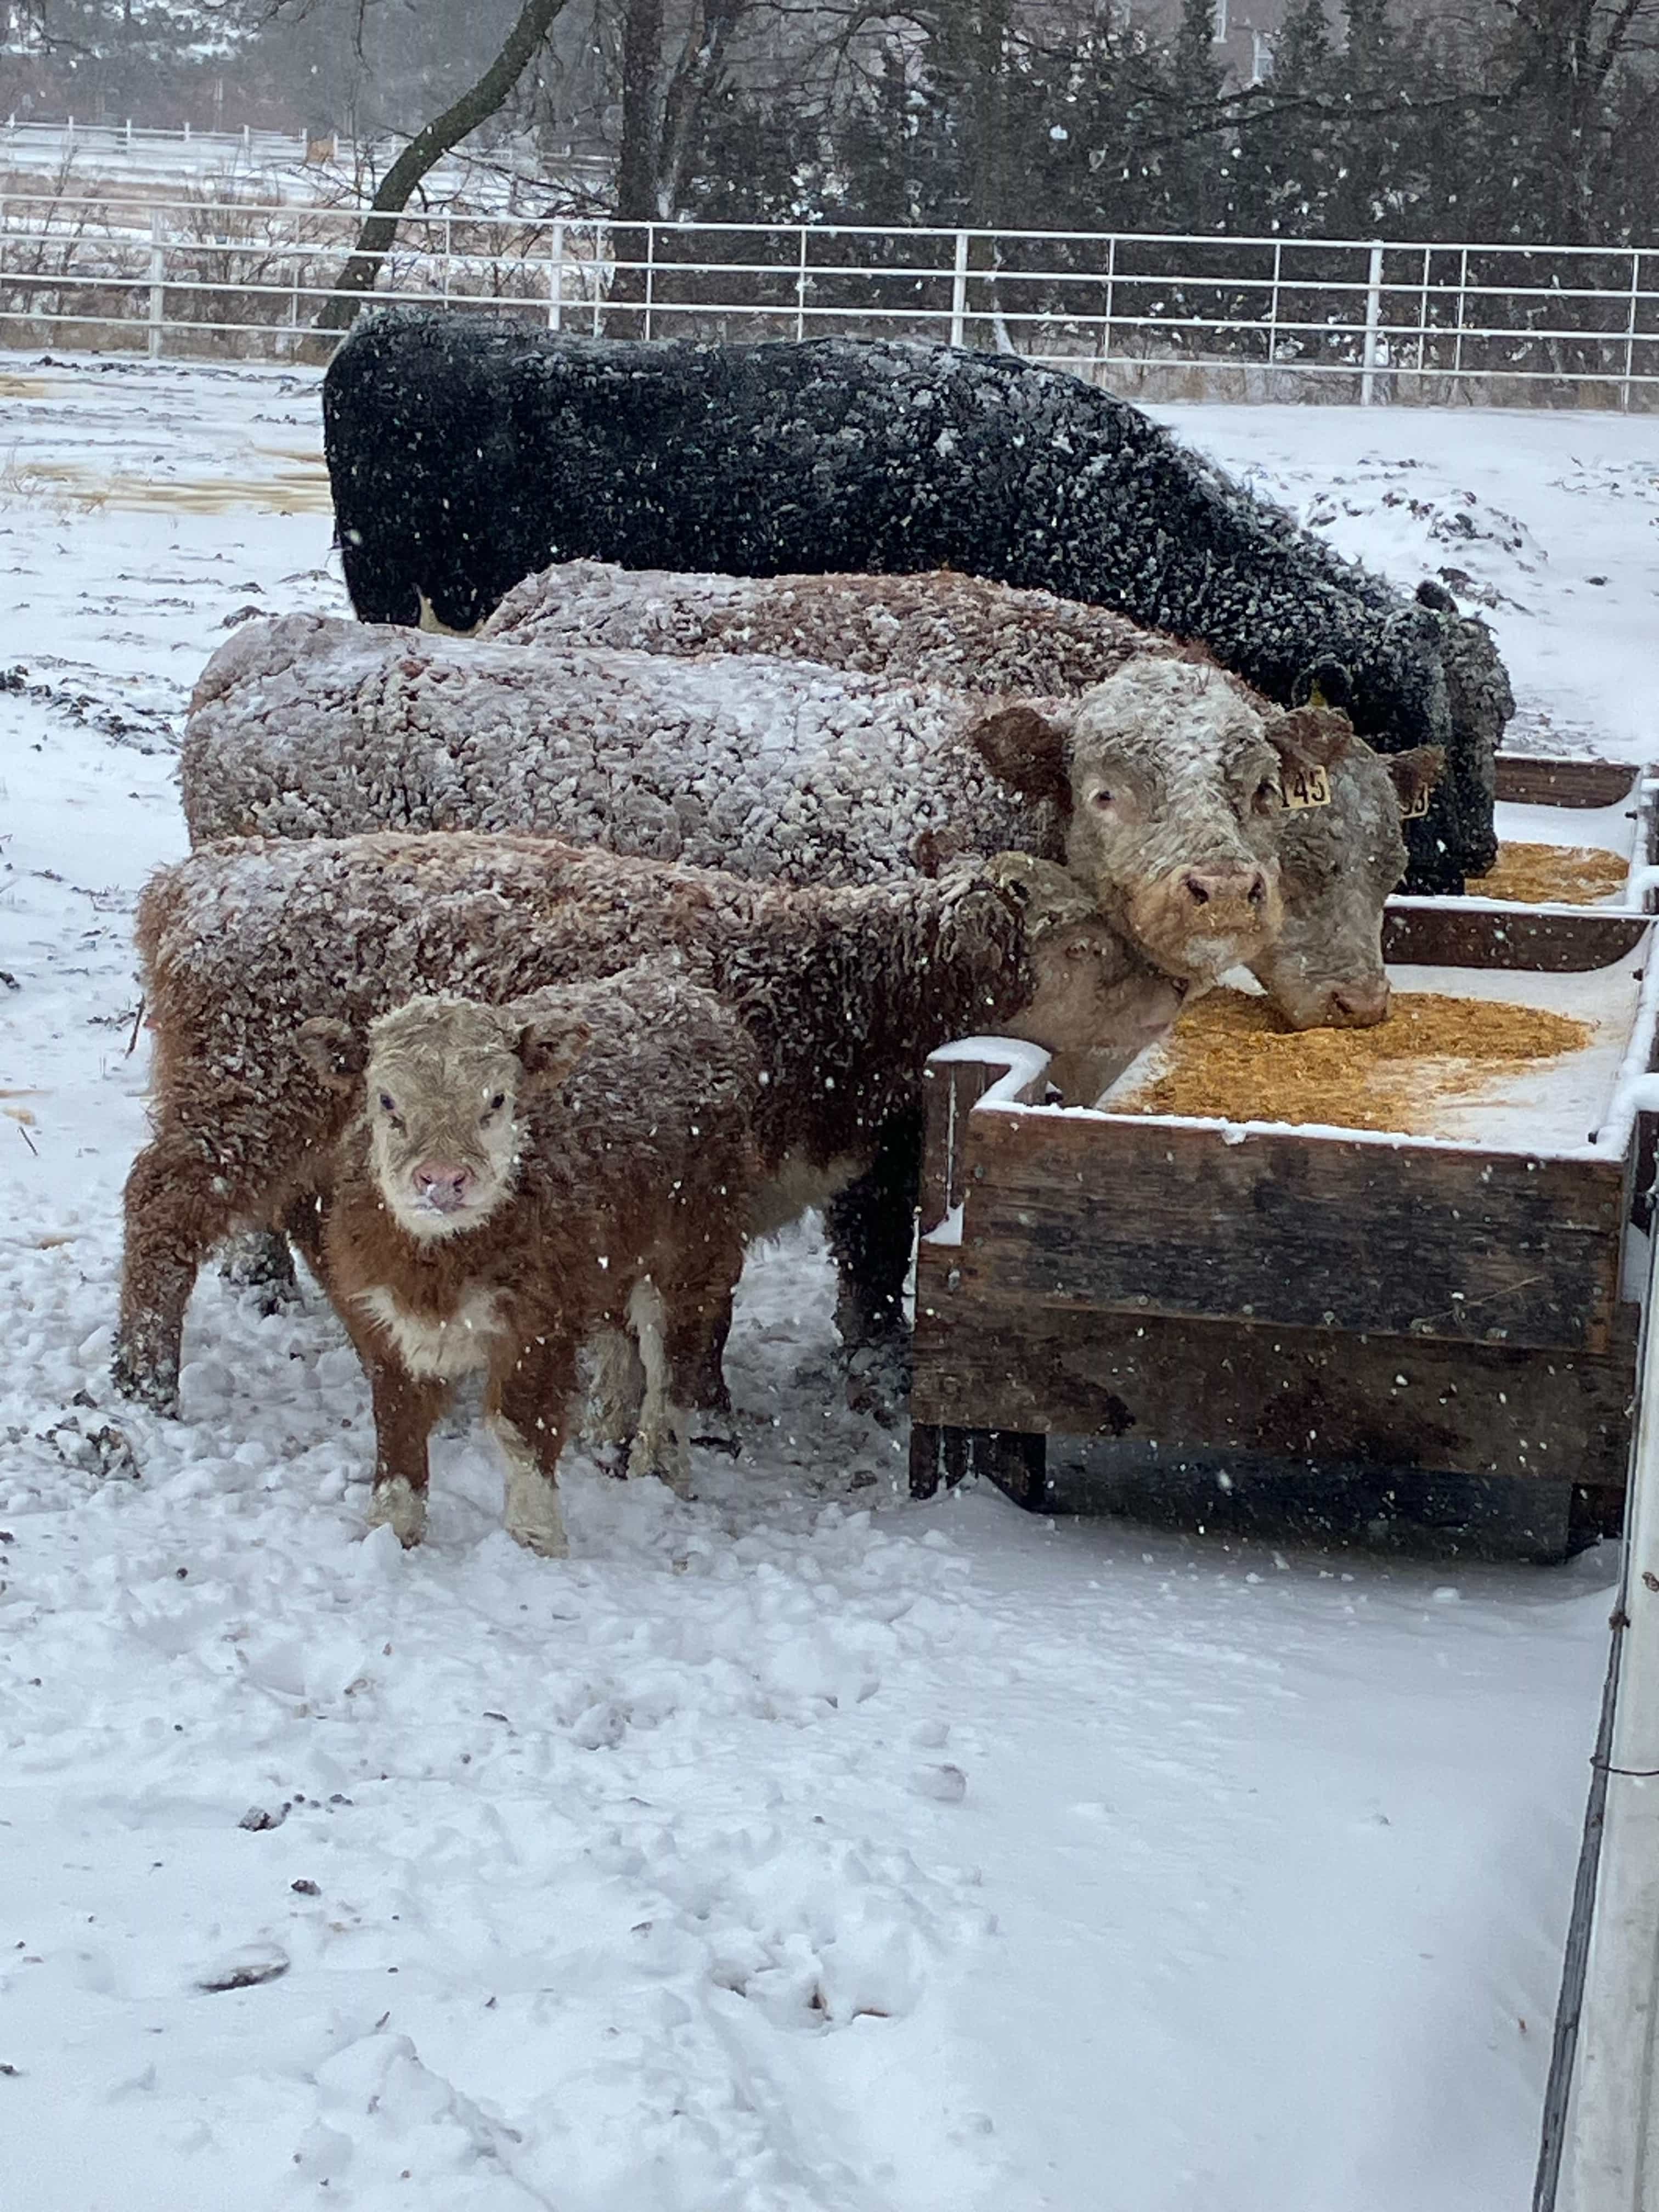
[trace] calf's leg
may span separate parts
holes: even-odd
[[[390,1526],[405,1549],[421,1543],[426,1530],[429,1481],[428,1448],[430,1433],[447,1402],[451,1386],[446,1382],[411,1376],[400,1361],[375,1353],[365,1358],[373,1399],[376,1435],[375,1469],[368,1519],[369,1527]]]
[[[574,1342],[568,1332],[550,1322],[544,1330],[517,1345],[492,1366],[486,1393],[485,1413],[505,1458],[504,1516],[507,1534],[517,1542],[548,1559],[566,1557],[568,1547],[556,1485],[557,1463],[568,1423],[568,1411],[576,1384]]]
[[[166,1413],[176,1415],[184,1315],[202,1261],[236,1218],[234,1199],[203,1146],[181,1137],[159,1138],[138,1154],[125,1184],[124,1257],[118,1323],[111,1371],[118,1389]]]

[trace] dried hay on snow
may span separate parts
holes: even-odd
[[[1505,842],[1500,845],[1496,864],[1484,877],[1471,880],[1468,888],[1473,896],[1511,902],[1591,905],[1622,891],[1627,879],[1628,862],[1618,854],[1601,848]]]
[[[1509,1002],[1425,993],[1395,994],[1390,1018],[1374,1028],[1286,1031],[1267,999],[1224,988],[1209,994],[1186,1012],[1158,1050],[1159,1071],[1109,1106],[1113,1112],[1327,1125],[1416,1135],[1434,1134],[1434,1108],[1468,1100],[1520,1070],[1581,1048],[1592,1039],[1592,1024],[1547,1010]]]

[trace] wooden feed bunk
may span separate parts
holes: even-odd
[[[1051,1504],[1048,1438],[1093,1439],[1151,1476],[1235,1464],[1403,1480],[1526,1477],[1541,1511],[1533,1549],[1551,1555],[1615,1522],[1626,1479],[1645,1260],[1632,1237],[1650,1215],[1654,1120],[1629,1108],[1629,1079],[1659,1065],[1659,963],[1650,961],[1659,782],[1629,764],[1513,758],[1499,763],[1499,832],[1506,845],[1602,848],[1620,861],[1577,895],[1618,903],[1527,905],[1480,896],[1391,901],[1383,946],[1398,988],[1431,969],[1435,989],[1587,1017],[1594,1046],[1521,1078],[1491,1110],[1471,1098],[1443,1135],[1044,1106],[1044,1054],[1018,1043],[978,1039],[931,1058],[916,1296],[910,1488],[919,1497],[978,1470],[1033,1510]]]

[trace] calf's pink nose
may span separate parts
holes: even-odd
[[[420,1164],[412,1171],[411,1179],[417,1196],[441,1212],[453,1211],[464,1205],[476,1179],[471,1170],[465,1166],[431,1158]]]

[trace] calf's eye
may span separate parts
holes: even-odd
[[[1091,793],[1091,804],[1096,807],[1103,810],[1109,809],[1114,803],[1114,794],[1109,788],[1100,787]]]
[[[391,1095],[383,1091],[379,1093],[379,1105],[386,1115],[395,1116],[396,1111],[395,1103]]]
[[[487,1111],[492,1114],[501,1109],[505,1105],[505,1092],[498,1091],[490,1099]]]

